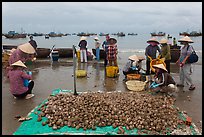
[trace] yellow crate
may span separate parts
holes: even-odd
[[[118,76],[119,68],[116,66],[107,66],[106,69],[106,76],[109,77],[117,77]]]

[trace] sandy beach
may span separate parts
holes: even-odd
[[[59,62],[51,62],[50,59],[41,59],[36,61],[32,65],[28,65],[29,70],[33,72],[33,79],[35,83],[33,91],[35,97],[31,99],[27,100],[14,99],[9,90],[9,81],[5,76],[5,72],[2,66],[2,134],[10,135],[14,133],[20,125],[20,122],[14,118],[16,115],[25,116],[35,107],[41,103],[44,100],[51,94],[52,90],[60,88],[62,89],[73,90],[73,63],[72,59],[60,59]],[[122,91],[127,92],[129,91],[126,86],[123,80],[125,76],[122,74],[122,70],[125,64],[126,59],[127,59],[126,55],[120,55],[119,58],[119,63],[120,73],[119,77],[115,78],[109,78],[105,77],[105,73],[103,61],[96,63],[94,60],[87,63],[77,63],[77,69],[83,69],[87,70],[87,77],[81,78],[77,78],[76,82],[77,91],[80,92],[88,91],[89,92],[96,91],[100,91],[99,90],[104,92],[109,91]],[[192,121],[194,122],[197,127],[200,127],[202,119],[202,64],[193,65],[193,71],[192,78],[195,84],[196,88],[194,91],[189,91],[187,86],[180,88],[178,92],[174,93],[176,100],[176,104],[181,110],[186,111],[188,116],[192,117]],[[177,83],[179,81],[179,68],[175,64],[171,64],[171,73],[174,77]],[[189,101],[187,96],[190,96],[191,100]],[[144,61],[143,65],[146,63]]]

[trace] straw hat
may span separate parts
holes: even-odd
[[[98,41],[99,39],[100,38],[96,37],[93,39]]]
[[[163,64],[156,64],[158,65],[154,65],[151,67],[163,69],[164,70],[167,72],[168,72],[166,68]]]
[[[88,39],[84,36],[83,36],[79,39],[81,40],[85,40]]]
[[[19,49],[24,52],[28,54],[34,54],[35,52],[35,50],[30,43],[24,43],[26,44],[19,45],[18,48]]]
[[[184,37],[178,40],[178,42],[184,42],[193,43],[193,41],[187,36]]]
[[[12,64],[10,65],[12,66],[19,66],[27,68],[27,66],[20,60]]]
[[[130,60],[139,61],[138,57],[135,55],[133,55],[129,57]]]
[[[164,38],[160,40],[160,44],[167,44],[168,40]]]
[[[154,38],[149,39],[147,42],[147,43],[150,42],[155,42],[159,44],[159,43],[156,38],[152,37]]]
[[[116,42],[118,41],[114,38],[110,38],[109,37],[108,42],[110,45],[118,43]]]
[[[137,56],[139,60],[145,60],[145,57],[141,56]]]

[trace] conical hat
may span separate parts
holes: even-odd
[[[35,52],[35,50],[30,43],[24,43],[26,44],[19,45],[18,48],[25,53],[32,54],[36,53]]]
[[[129,57],[130,60],[139,61],[138,57],[135,55],[133,55]]]
[[[12,64],[10,65],[12,66],[19,66],[27,68],[27,66],[20,60]]]
[[[156,38],[152,37],[154,38],[149,39],[147,42],[147,43],[150,42],[155,42],[159,44],[159,43]]]
[[[114,38],[112,37],[110,38],[109,38],[107,42],[110,44],[110,45],[118,43],[116,42],[118,41]]]
[[[145,57],[141,56],[137,56],[139,60],[145,60]]]
[[[156,64],[158,65],[154,65],[151,67],[163,69],[164,70],[167,72],[168,72],[166,68],[163,64]]]
[[[187,36],[184,37],[178,40],[178,42],[186,42],[193,43],[193,41]]]
[[[97,37],[93,38],[96,40],[99,40],[99,38]]]
[[[164,38],[160,40],[160,44],[165,44],[169,41],[168,40]]]
[[[81,40],[85,40],[88,39],[84,36],[83,36],[79,39]]]

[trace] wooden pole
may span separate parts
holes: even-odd
[[[77,91],[76,90],[76,71],[75,73],[76,69],[76,50],[74,44],[73,46],[73,69],[74,83],[74,95],[78,95]]]

